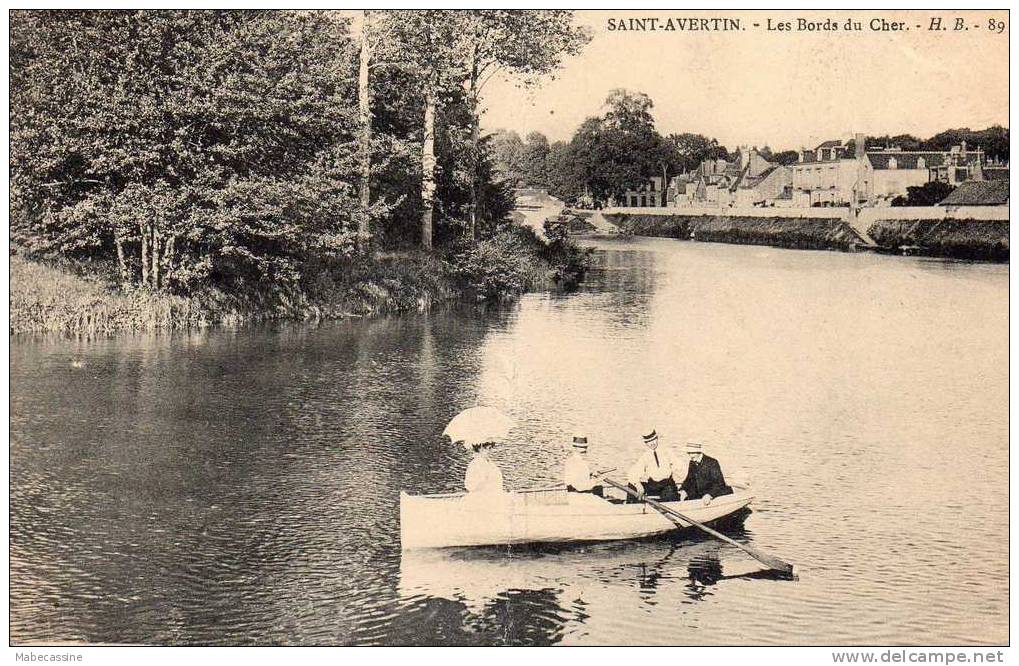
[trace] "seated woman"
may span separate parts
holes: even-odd
[[[486,442],[472,445],[474,455],[467,468],[465,476],[465,489],[472,494],[486,494],[503,493],[503,477],[499,468],[489,456],[489,451],[495,447],[495,442]]]
[[[575,435],[572,440],[572,451],[565,461],[564,470],[564,482],[569,492],[590,493],[599,497],[603,497],[603,487],[597,484],[591,473],[587,458],[588,444],[586,436]]]

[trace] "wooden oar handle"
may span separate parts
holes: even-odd
[[[742,550],[770,568],[790,575],[794,569],[792,565],[755,549],[740,543],[701,523],[675,510],[647,497],[641,497],[631,488],[611,479],[602,477],[604,481],[625,492],[636,499],[643,501],[668,517],[673,518],[673,523],[677,518],[690,524],[713,536]]]

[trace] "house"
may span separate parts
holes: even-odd
[[[797,207],[836,206],[856,205],[861,202],[863,195],[861,187],[861,163],[863,159],[864,143],[863,136],[858,134],[855,141],[856,145],[854,155],[849,155],[849,146],[833,140],[824,142],[813,149],[800,150],[798,162],[789,166],[792,173],[791,184],[791,193],[793,205]]]
[[[791,190],[792,174],[788,168],[771,162],[759,154],[756,148],[741,150],[738,162],[742,168],[739,177],[731,187],[733,205],[739,207],[748,207],[765,204],[766,202],[784,197]]]
[[[667,197],[668,193],[663,187],[663,178],[659,176],[649,178],[648,183],[641,188],[634,190],[627,190],[619,203],[613,201],[612,204],[624,207],[660,207],[666,205],[662,197]]]
[[[959,184],[957,188],[936,205],[945,207],[966,206],[1009,206],[1009,180],[984,180],[982,181],[970,181]]]
[[[921,186],[928,182],[939,181],[954,185],[971,180],[980,180],[984,178],[982,167],[984,156],[981,150],[968,150],[964,141],[960,146],[954,146],[948,151],[904,151],[896,147],[877,148],[866,151],[866,159],[862,165],[862,189],[868,204],[874,206],[890,205],[891,200],[907,193],[907,188]]]
[[[693,172],[676,177],[670,185],[670,189],[674,194],[670,199],[678,206],[718,207],[739,206],[750,206],[762,201],[771,194],[776,196],[782,192],[785,170],[776,171],[777,166],[766,160],[754,148],[740,147],[734,159],[704,159]]]

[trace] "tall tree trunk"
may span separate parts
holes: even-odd
[[[125,254],[123,246],[123,237],[120,231],[114,231],[114,237],[117,256],[120,282],[122,286],[127,284],[129,279],[126,262]]]
[[[141,247],[141,284],[147,287],[149,280],[149,272],[148,249],[150,233],[150,223],[146,222],[140,225]]]
[[[470,107],[471,131],[471,163],[470,186],[470,198],[468,210],[468,238],[474,241],[477,237],[477,220],[479,205],[479,198],[480,138],[480,131],[478,77],[477,46],[475,45],[471,55],[471,71],[469,79],[469,90],[468,99]]]
[[[152,224],[152,238],[150,251],[151,255],[151,278],[153,290],[160,290],[160,265],[159,261],[160,255],[160,237],[156,226]]]
[[[667,164],[663,163],[662,166],[662,175],[663,177],[661,191],[661,200],[660,207],[667,207],[668,185],[667,172]]]
[[[361,44],[360,49],[358,87],[359,121],[360,128],[359,141],[360,199],[362,214],[358,225],[360,234],[368,234],[370,230],[368,213],[371,201],[370,183],[372,130],[371,125],[370,90],[369,67],[371,56],[370,47],[368,39],[368,26],[369,12],[365,9],[362,13]]]
[[[164,245],[164,249],[162,253],[162,269],[161,273],[163,277],[163,285],[168,284],[172,276],[173,270],[172,263],[176,236],[172,234]]]
[[[421,245],[426,250],[431,251],[432,247],[433,225],[433,216],[436,187],[435,170],[436,166],[435,147],[435,126],[436,96],[433,83],[429,81],[426,85],[424,108],[424,129],[422,149],[422,184],[421,188],[422,206]]]

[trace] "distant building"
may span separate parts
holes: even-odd
[[[965,142],[960,146],[953,146],[950,151],[904,151],[894,147],[866,150],[866,160],[863,164],[862,183],[868,204],[874,206],[889,205],[893,198],[907,194],[907,188],[921,186],[928,182],[937,181],[944,182],[954,186],[965,181],[983,179],[982,166],[985,157],[981,150],[967,150]]]
[[[791,193],[792,202],[794,207],[841,206],[856,205],[862,202],[863,196],[860,180],[864,145],[862,136],[857,134],[854,154],[850,155],[848,146],[839,141],[827,141],[812,149],[800,150],[798,162],[789,166],[792,172]]]
[[[959,184],[957,188],[938,204],[938,206],[952,207],[957,206],[1009,206],[1009,180],[984,180],[982,181],[970,181]]]
[[[733,205],[739,207],[748,207],[767,204],[772,201],[786,197],[791,190],[792,180],[792,172],[788,168],[768,161],[755,148],[741,151],[739,161],[741,168],[739,177],[731,188]]]
[[[662,187],[663,177],[657,176],[649,179],[648,183],[641,189],[631,190],[626,191],[622,198],[621,202],[612,201],[611,204],[625,207],[659,207],[664,206],[666,202],[663,198],[667,196],[667,191]]]
[[[732,160],[716,159],[705,160],[692,172],[678,176],[669,184],[670,202],[674,206],[719,207],[760,205],[769,199],[782,196],[789,188],[792,176],[787,169],[767,160],[754,148],[740,147],[736,156]]]

